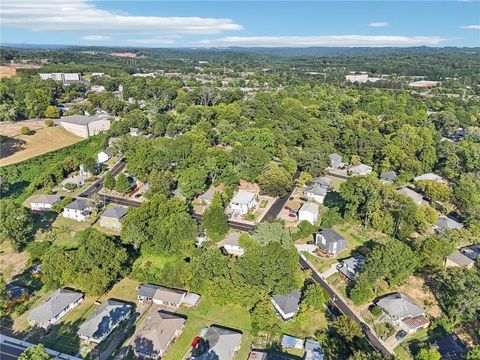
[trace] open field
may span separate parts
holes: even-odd
[[[85,139],[72,134],[60,127],[44,128],[43,127],[37,129],[33,135],[19,135],[5,139],[2,142],[0,165],[1,166],[12,164],[55,150],[59,149],[83,140]],[[6,133],[15,131],[14,129],[6,128]],[[22,122],[21,126],[28,126]],[[31,131],[35,128],[31,127]],[[4,134],[2,130],[2,135]]]
[[[19,253],[14,251],[11,246],[9,241],[4,241],[0,243],[0,274],[7,280],[12,276],[21,272],[25,267],[27,263],[28,259],[28,253],[24,252]]]

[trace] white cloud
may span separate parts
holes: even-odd
[[[90,35],[82,37],[82,40],[91,41],[97,41],[110,40],[111,38],[111,36],[101,35]]]
[[[432,46],[438,45],[447,39],[436,36],[385,36],[353,35],[334,35],[330,36],[273,36],[229,37],[202,40],[196,43],[196,45],[208,47],[242,46],[247,47],[309,47],[313,46],[336,47],[385,47],[390,46],[401,47],[429,45]]]
[[[374,27],[385,27],[389,25],[389,23],[387,22],[372,22],[367,26]]]
[[[138,39],[130,39],[126,40],[126,43],[134,45],[154,46],[157,45],[171,45],[175,44],[175,40],[171,37],[170,38],[164,37],[154,37],[156,38]]]
[[[35,31],[84,31],[116,33],[173,34],[217,34],[233,30],[241,30],[242,26],[236,24],[230,19],[190,17],[135,16],[113,11],[100,9],[86,0],[3,0],[0,9],[0,22],[3,27],[12,27],[23,28]]]
[[[461,28],[465,29],[469,29],[480,30],[480,24],[475,24],[477,25],[470,25],[462,26]]]

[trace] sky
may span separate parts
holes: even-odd
[[[394,1],[390,0],[378,1],[255,1],[236,0],[221,1],[103,0],[0,0],[0,43],[54,44],[67,45],[152,47],[226,47],[230,46],[295,47],[325,46],[356,47],[461,46],[480,46],[480,1]]]

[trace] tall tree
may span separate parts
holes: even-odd
[[[103,184],[106,189],[113,190],[115,187],[115,179],[111,172],[109,171],[107,171],[104,178]]]
[[[49,360],[54,358],[47,353],[43,344],[38,344],[27,348],[24,352],[22,352],[18,358],[20,360]]]
[[[216,242],[222,239],[227,233],[229,228],[226,215],[224,205],[220,193],[216,192],[213,198],[211,203],[205,212],[202,221],[205,228],[210,239]]]
[[[0,200],[0,234],[3,240],[7,239],[10,240],[13,248],[18,251],[24,248],[32,239],[30,236],[33,229],[33,223],[32,218],[24,206],[20,206],[10,199]]]
[[[120,193],[125,194],[131,191],[131,185],[128,180],[127,176],[122,172],[120,172],[120,174],[116,176],[115,183],[115,190]]]

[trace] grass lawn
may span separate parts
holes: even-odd
[[[104,301],[108,299],[115,299],[122,300],[135,303],[137,299],[137,289],[139,282],[135,280],[128,278],[124,278],[113,286],[111,290],[107,293],[99,298],[99,301]]]
[[[216,324],[239,330],[243,333],[241,348],[234,359],[243,360],[247,358],[253,338],[251,331],[250,315],[246,309],[236,305],[219,305],[208,299],[202,298],[199,304],[193,308],[180,308],[177,312],[187,316],[186,326],[182,334],[171,347],[163,359],[168,360],[175,360],[182,359],[185,354],[189,349],[193,338],[198,335],[203,327]]]
[[[57,218],[53,223],[52,226],[55,227],[66,227],[73,231],[77,232],[85,230],[91,227],[94,222],[95,224],[95,222],[97,218],[93,216],[87,221],[77,221],[70,219],[64,218],[62,214],[59,214]]]
[[[399,360],[411,360],[413,359],[408,351],[404,349],[403,345],[401,345],[396,347],[394,353],[395,351],[396,358]]]
[[[329,284],[333,285],[338,292],[345,298],[347,298],[347,282],[342,278],[338,272],[328,278],[327,281]]]

